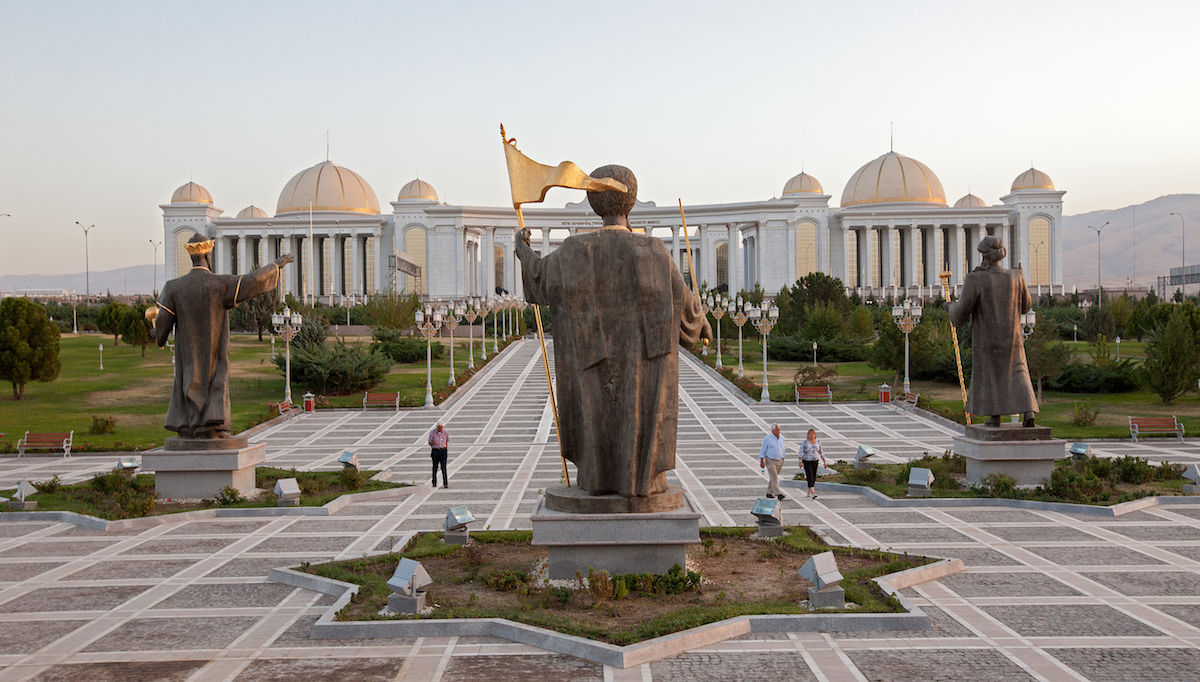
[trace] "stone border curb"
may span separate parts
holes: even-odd
[[[1200,505],[1200,496],[1153,496],[1107,506],[999,498],[935,498],[895,499],[867,486],[818,481],[815,486],[821,490],[859,494],[878,505],[887,508],[926,507],[957,507],[994,506],[1114,517],[1155,506],[1182,505]],[[806,488],[804,481],[780,480],[780,486],[791,488]]]
[[[812,632],[897,630],[912,631],[929,630],[929,617],[900,593],[901,589],[963,571],[965,567],[960,559],[945,560],[873,579],[885,593],[898,599],[908,613],[859,614],[853,613],[829,613],[740,616],[626,646],[618,646],[503,619],[437,619],[336,622],[333,618],[359,590],[359,586],[285,568],[271,569],[268,580],[336,596],[336,600],[316,622],[309,633],[312,639],[367,639],[458,636],[491,636],[623,669],[641,665],[753,632]]]
[[[170,523],[194,521],[216,518],[240,518],[294,516],[330,516],[352,503],[401,496],[406,496],[422,490],[428,490],[430,486],[418,485],[359,493],[345,494],[319,507],[269,507],[247,508],[215,508],[112,521],[71,511],[48,511],[8,512],[0,513],[0,521],[49,521],[66,522],[102,531],[143,530]]]

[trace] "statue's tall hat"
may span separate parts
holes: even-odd
[[[199,255],[211,253],[214,247],[214,240],[201,234],[197,233],[184,245],[190,255]]]

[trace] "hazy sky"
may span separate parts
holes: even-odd
[[[502,121],[525,153],[544,164],[572,159],[587,170],[609,162],[626,164],[639,175],[639,198],[664,204],[751,201],[779,195],[786,180],[803,169],[821,181],[837,206],[845,182],[859,166],[888,151],[890,123],[895,122],[895,150],[924,162],[940,176],[950,202],[970,191],[994,203],[1032,162],[1066,191],[1066,214],[1118,207],[1166,194],[1200,191],[1200,91],[1194,42],[1200,2],[1110,2],[607,2],[603,3],[293,2],[5,2],[0,13],[0,214],[0,274],[80,272],[84,267],[84,237],[75,220],[91,226],[91,266],[94,271],[150,262],[163,233],[160,208],[176,187],[194,178],[230,216],[253,202],[273,214],[279,191],[294,173],[325,159],[327,130],[333,159],[366,177],[384,206],[419,172],[451,204],[504,205],[509,194],[497,127]],[[548,205],[579,199],[563,190],[553,190]]]

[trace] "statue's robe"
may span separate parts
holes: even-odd
[[[611,227],[567,238],[559,249],[541,258],[518,238],[517,254],[521,261],[525,299],[552,308],[557,400],[562,454],[577,466],[577,486],[593,495],[616,493],[625,497],[642,497],[667,491],[666,471],[674,469],[678,413],[678,345],[690,346],[711,333],[697,298],[691,295],[662,240]]]
[[[160,347],[165,345],[173,328],[175,333],[175,377],[165,428],[188,438],[224,437],[231,429],[231,413],[228,388],[229,378],[229,310],[244,301],[276,288],[279,275],[279,266],[271,264],[247,275],[216,275],[203,267],[195,267],[186,275],[166,282],[158,299],[158,311],[155,323],[155,341]]]
[[[972,325],[972,372],[966,407],[967,413],[989,416],[1038,412],[1038,405],[1030,378],[1023,342],[1021,316],[1030,310],[1033,301],[1020,270],[1010,270],[994,265],[988,269],[977,269],[966,276],[960,299],[949,307],[950,322],[957,327],[970,321]]]

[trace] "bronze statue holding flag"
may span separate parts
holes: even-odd
[[[663,241],[630,231],[628,216],[636,201],[637,181],[630,169],[614,165],[599,168],[589,176],[567,161],[553,169],[531,161],[504,140],[515,207],[542,199],[550,185],[588,189],[588,201],[604,224],[599,230],[567,238],[555,252],[539,255],[529,247],[529,231],[523,227],[516,246],[527,301],[548,306],[553,310],[559,441],[563,456],[577,465],[577,487],[592,496],[615,495],[628,499],[658,496],[668,491],[666,472],[674,468],[678,409],[678,345],[692,346],[701,338],[711,338],[711,330],[697,298],[690,292]],[[634,505],[627,510],[660,509],[659,505]]]

